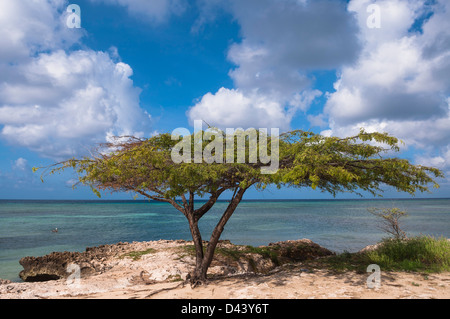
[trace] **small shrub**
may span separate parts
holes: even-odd
[[[385,209],[385,208],[379,209],[381,208],[369,208],[368,211],[372,214],[380,218],[382,222],[381,226],[379,228],[392,235],[397,239],[403,239],[407,238],[406,234],[401,228],[399,224],[399,218],[407,216],[407,211],[402,211],[398,208]]]

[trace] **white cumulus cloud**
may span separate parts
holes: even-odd
[[[68,4],[66,0],[2,0],[0,3],[0,66],[5,63],[15,63],[20,62],[32,55],[36,52],[55,49],[68,48],[73,44],[78,42],[83,35],[83,29],[68,29],[65,24],[66,15],[65,10]]]
[[[25,147],[47,157],[60,159],[85,153],[96,143],[104,142],[113,135],[143,135],[149,128],[150,120],[148,114],[140,108],[139,102],[140,89],[135,87],[132,80],[133,70],[128,64],[116,61],[118,54],[116,49],[110,54],[87,49],[72,51],[67,46],[81,40],[82,32],[67,28],[63,18],[67,2],[57,0],[15,1],[5,0],[0,3],[0,14],[8,18],[0,20],[0,39],[12,45],[0,49],[0,138],[13,145]]]
[[[289,130],[292,117],[299,111],[306,112],[316,97],[320,96],[321,92],[312,88],[314,80],[308,73],[315,70],[329,70],[352,62],[357,56],[359,49],[356,21],[347,10],[344,2],[324,0],[312,1],[295,1],[257,0],[222,2],[223,7],[234,16],[241,28],[242,42],[231,44],[227,58],[237,66],[228,73],[234,82],[234,90],[221,88],[216,94],[208,93],[188,111],[190,121],[196,120],[198,116],[209,119],[212,125],[220,127],[229,126],[277,127]],[[216,0],[213,7],[218,7],[220,2]],[[203,16],[202,22],[209,20]],[[210,13],[211,7],[204,11]]]
[[[20,68],[23,76],[19,82],[11,81],[0,86],[0,122],[3,126],[0,135],[9,142],[26,147],[50,157],[73,156],[94,143],[104,142],[107,135],[143,134],[141,130],[145,128],[145,113],[139,106],[139,89],[135,88],[131,79],[132,69],[126,64],[113,62],[107,53],[92,51],[77,51],[70,53],[58,51],[48,54],[41,54]]]
[[[325,133],[341,136],[345,136],[357,133],[362,126],[373,131],[384,131],[394,135],[405,141],[407,146],[413,146],[426,152],[419,157],[421,163],[425,163],[427,157],[429,163],[440,167],[449,166],[448,149],[450,137],[450,62],[450,2],[442,0],[426,2],[408,0],[382,0],[373,2],[380,7],[381,28],[369,28],[366,23],[368,14],[366,8],[372,1],[354,0],[349,3],[349,10],[355,13],[360,25],[359,35],[364,47],[356,63],[343,68],[335,85],[335,92],[329,93],[323,116],[328,118],[330,129]]]

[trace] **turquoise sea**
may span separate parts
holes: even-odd
[[[56,251],[84,251],[86,247],[122,242],[145,241],[164,239],[180,239],[191,240],[188,224],[184,216],[169,204],[143,201],[24,201],[0,200],[0,278],[21,281],[17,274],[23,269],[18,262],[20,258],[27,256],[40,256]],[[407,200],[309,200],[245,201],[240,204],[227,225],[221,239],[228,239],[235,244],[266,245],[271,242],[295,239],[307,238],[327,248],[337,252],[349,251],[354,252],[383,238],[387,235],[377,227],[377,219],[366,210],[371,207],[399,208],[407,211],[410,215],[401,220],[402,228],[410,235],[417,235],[421,234],[450,237],[450,199],[409,199]],[[200,222],[203,239],[208,240],[211,232],[227,205],[227,201],[217,202],[213,208]],[[57,234],[51,231],[58,227]]]

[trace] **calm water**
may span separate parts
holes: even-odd
[[[18,274],[22,268],[17,260],[25,256],[40,256],[56,251],[84,251],[86,247],[120,242],[145,241],[164,239],[192,239],[184,216],[169,204],[134,201],[114,202],[70,201],[0,201],[0,278],[20,281]],[[227,225],[221,238],[231,240],[234,244],[266,245],[271,242],[295,239],[308,238],[321,245],[337,252],[348,251],[356,251],[379,240],[387,235],[376,227],[376,219],[366,210],[371,207],[398,207],[408,211],[409,216],[402,220],[403,229],[410,235],[423,234],[450,237],[450,199],[413,200],[345,200],[277,201],[249,201],[241,203]],[[226,206],[227,202],[220,202],[199,222],[204,239],[208,240],[211,232]],[[51,233],[53,228],[58,228],[58,233]]]

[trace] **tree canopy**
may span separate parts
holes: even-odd
[[[193,149],[208,152],[209,156],[199,161],[196,152],[186,153],[190,159],[180,162],[173,161],[173,152],[181,143],[170,134],[160,134],[149,138],[119,137],[113,142],[100,145],[90,157],[75,158],[43,168],[43,176],[50,175],[72,167],[78,174],[79,183],[90,186],[99,197],[101,191],[108,190],[114,192],[131,191],[150,199],[169,203],[186,216],[196,248],[196,267],[190,277],[194,284],[206,280],[206,273],[212,259],[216,245],[225,225],[250,187],[255,187],[261,190],[268,186],[300,188],[308,187],[330,193],[334,195],[343,192],[358,193],[367,192],[380,197],[386,184],[400,191],[412,194],[429,191],[429,184],[439,187],[435,179],[444,176],[437,168],[411,164],[408,160],[392,156],[400,150],[400,140],[386,133],[369,133],[362,130],[357,135],[345,138],[329,137],[299,130],[267,137],[267,144],[253,144],[247,132],[236,132],[231,139],[234,148],[229,148],[223,143],[218,143],[229,137],[219,130],[198,132],[183,138]],[[197,223],[227,189],[233,194],[226,209],[214,230],[204,253],[202,239]],[[277,154],[277,170],[269,174],[262,172],[262,168],[267,166],[267,161],[253,155],[261,151],[261,147],[267,147],[268,154]],[[198,208],[194,202],[195,197],[205,199]],[[239,151],[245,151],[244,161]]]

